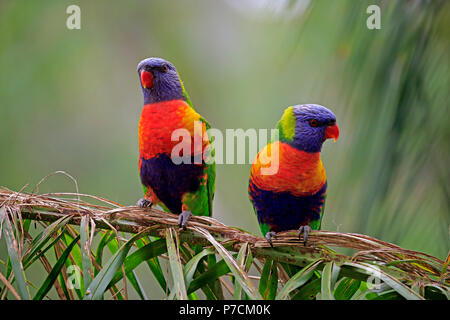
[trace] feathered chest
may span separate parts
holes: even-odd
[[[262,150],[258,154],[252,166],[250,176],[251,182],[258,187],[268,191],[283,192],[288,192],[296,196],[302,196],[314,194],[322,188],[326,182],[326,176],[324,168],[320,158],[320,153],[311,153],[298,150],[285,143],[277,141],[269,144]]]
[[[146,159],[151,158],[158,154],[165,154],[170,155],[174,147],[184,139],[186,143],[190,143],[194,141],[195,135],[200,135],[200,140],[205,130],[205,125],[200,120],[200,115],[183,100],[171,100],[152,104],[148,104],[143,107],[139,123],[139,146],[140,156]]]

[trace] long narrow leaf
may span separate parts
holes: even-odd
[[[43,284],[33,298],[33,300],[42,300],[51,288],[56,280],[70,253],[77,242],[79,238],[79,236],[72,241],[72,242],[64,251],[53,267]]]
[[[306,283],[300,287],[296,288],[298,289],[296,294],[291,297],[292,300],[314,300],[320,292],[321,290],[321,279],[319,278],[314,278],[316,279],[311,279]]]
[[[103,255],[103,251],[104,249],[107,245],[114,237],[114,233],[112,230],[104,232],[97,246],[96,253],[96,263],[101,266],[102,264]],[[94,269],[94,275],[95,277],[98,273],[97,269]]]
[[[103,268],[92,281],[90,285],[86,291],[85,300],[97,300],[102,298],[104,293],[117,271],[121,266],[133,244],[136,240],[143,236],[142,231],[131,238],[123,245],[117,251],[110,259]]]
[[[186,286],[183,273],[183,268],[181,263],[180,256],[175,243],[173,239],[173,232],[171,227],[166,230],[166,242],[169,259],[169,264],[171,269],[173,281],[173,290],[176,296],[180,300],[188,300],[188,294],[187,296]]]
[[[334,296],[336,300],[348,300],[352,298],[359,288],[360,286],[361,281],[355,279],[347,278],[343,278],[339,283],[336,288],[334,292]]]
[[[17,241],[14,235],[14,232],[11,225],[4,207],[0,207],[0,218],[4,222],[2,227],[12,268],[16,281],[18,288],[18,292],[22,300],[30,300],[30,293],[27,285],[24,271],[21,259],[19,255]]]
[[[226,274],[230,272],[230,269],[225,261],[221,260],[211,267],[205,272],[200,275],[191,282],[188,288],[188,294],[192,293],[208,284]]]
[[[247,274],[239,265],[236,261],[231,255],[209,232],[202,228],[196,227],[197,232],[203,235],[216,249],[219,254],[227,264],[233,274],[235,278],[239,283],[250,299],[255,300],[262,300],[261,296],[254,286]]]
[[[129,273],[127,273],[127,277],[133,286],[133,287],[139,296],[142,300],[148,300],[147,294],[146,294],[144,289],[139,279],[134,270]]]
[[[321,299],[326,300],[335,300],[333,293],[334,285],[336,281],[340,268],[336,266],[334,262],[328,262],[325,266],[322,272],[321,298]]]
[[[61,239],[64,235],[64,232],[61,232],[60,234],[56,236],[56,238],[41,250],[36,252],[32,255],[29,256],[29,259],[23,259],[23,264],[24,270],[25,270],[46,253],[49,249],[54,248],[55,243],[56,243],[61,240]]]
[[[77,273],[82,274],[82,263],[81,252],[80,247],[76,245],[73,248],[69,256],[69,259],[66,260],[66,267],[68,270],[72,270],[73,273]],[[84,281],[82,281],[82,276],[78,277],[76,285],[74,289],[79,299],[83,299],[85,290]],[[67,247],[75,238],[70,234],[69,230],[66,229],[62,238],[61,239],[65,245]],[[74,235],[78,236],[78,232],[74,231]]]
[[[283,300],[288,298],[290,292],[301,286],[307,282],[313,275],[315,269],[321,264],[322,260],[316,260],[305,267],[292,277],[284,286],[276,297],[276,300]]]
[[[34,261],[38,259],[37,255],[42,254],[42,249],[44,245],[48,242],[57,231],[62,229],[70,220],[71,216],[69,215],[57,220],[45,228],[40,235],[33,240],[23,258],[24,269],[26,268]],[[50,248],[50,245],[46,249]]]
[[[147,297],[145,292],[134,270],[130,270],[127,272],[125,266],[125,273],[127,278],[130,282],[135,290],[142,300],[147,300]],[[108,241],[105,243],[113,256],[116,253],[119,248],[119,243],[117,239],[113,237],[111,240],[113,241]],[[117,275],[120,279],[118,280],[123,279],[124,271],[122,268],[116,272],[116,277]],[[107,289],[111,288],[113,284],[111,283],[110,283],[107,288]],[[126,265],[126,260],[129,258],[127,257],[124,262],[124,265]],[[140,240],[139,238],[136,242]]]
[[[92,263],[90,257],[91,252],[89,242],[89,217],[86,215],[84,215],[81,220],[80,227],[80,234],[81,252],[82,258],[83,278],[85,287],[89,287],[89,285],[92,280]]]
[[[158,259],[158,255],[155,255],[150,258],[144,259],[155,278],[159,284],[164,293],[165,291],[166,293],[167,286],[166,279]],[[144,241],[144,240],[148,241],[146,242],[150,244],[153,242],[147,237],[143,238],[145,239],[139,239],[136,243],[136,244],[139,249],[143,248],[147,245]],[[166,249],[165,241],[161,241],[161,242],[164,246]],[[156,239],[155,242],[159,240],[161,239]],[[165,252],[167,251],[165,248]],[[163,251],[161,254],[164,253]]]
[[[243,271],[248,271],[249,267],[247,263],[247,259],[246,259],[248,247],[248,243],[244,243],[246,244],[242,245],[238,253],[237,260],[238,264],[245,270]],[[245,299],[245,295],[242,291],[242,287],[240,286],[239,282],[235,282],[234,285],[234,299],[237,300],[241,300]],[[251,256],[251,250],[250,252],[250,258]]]
[[[143,262],[158,256],[167,252],[166,242],[165,239],[159,239],[152,242],[137,250],[131,254],[126,258],[124,262],[125,268],[125,272],[128,273],[135,269],[139,265]],[[117,271],[108,287],[108,288],[115,284],[123,278],[123,273],[120,269],[119,271]]]
[[[278,286],[278,278],[277,261],[270,259],[266,259],[262,270],[260,282],[259,287],[259,291],[265,300],[272,300],[276,297]]]
[[[366,273],[380,279],[405,298],[409,300],[424,300],[424,298],[419,295],[407,286],[379,268],[362,262],[356,263],[348,262],[344,264],[346,265],[364,270]]]
[[[204,257],[214,253],[214,249],[208,248],[202,251],[196,255],[190,260],[187,262],[183,269],[183,271],[185,279],[186,287],[190,287],[189,286],[193,279],[195,271],[197,270],[197,267],[199,263],[202,259]]]

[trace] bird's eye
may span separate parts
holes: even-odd
[[[315,127],[319,126],[319,121],[316,119],[311,119],[313,120],[309,120],[309,123],[311,127]]]
[[[165,64],[161,66],[160,70],[165,73],[168,71],[168,66]]]

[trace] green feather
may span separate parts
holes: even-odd
[[[206,164],[207,180],[207,188],[208,204],[208,208],[209,216],[212,216],[212,210],[215,186],[216,166],[215,161],[214,162],[210,164]],[[204,123],[205,123],[206,130],[210,129],[211,127],[209,123],[202,117],[199,119]],[[211,156],[214,160],[215,157],[215,150],[212,146],[211,152]],[[213,137],[209,137],[209,141],[211,146],[214,141]]]
[[[211,164],[205,164],[205,168],[207,175],[207,181],[206,186],[204,184],[201,184],[199,190],[193,193],[192,201],[185,204],[189,207],[195,207],[196,209],[192,208],[192,212],[195,214],[202,213],[207,213],[205,215],[212,216],[213,202],[215,187],[216,166],[215,161]],[[189,106],[195,110],[193,106],[192,102],[185,88],[181,78],[179,78],[180,83],[182,88],[182,92],[185,99]],[[204,123],[207,131],[211,126],[206,119],[200,116],[200,121]],[[211,157],[215,158],[215,150],[216,149],[212,148],[211,153]],[[211,146],[214,140],[211,136],[209,138],[209,140]],[[203,197],[207,197],[207,201],[205,203]]]
[[[277,128],[279,131],[279,139],[280,141],[289,142],[293,141],[295,135],[295,131],[296,121],[292,106],[291,106],[286,109],[285,110],[281,118],[278,122],[277,124]]]

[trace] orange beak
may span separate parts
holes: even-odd
[[[152,88],[153,84],[153,74],[150,72],[143,70],[140,75],[142,86],[145,88]]]
[[[333,138],[335,142],[337,140],[339,136],[339,129],[337,125],[338,124],[334,124],[334,125],[327,127],[325,131],[325,139],[328,139]]]

